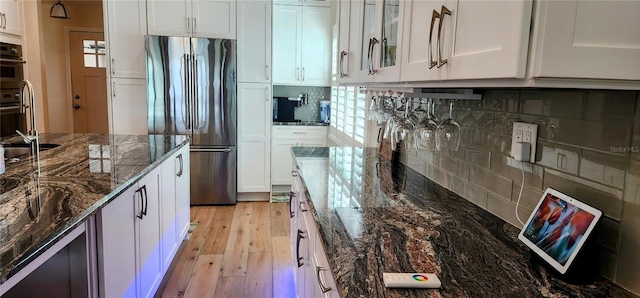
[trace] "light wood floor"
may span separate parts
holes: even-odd
[[[160,289],[157,296],[170,297],[295,297],[292,261],[289,243],[289,216],[287,203],[250,202],[240,202],[233,206],[203,206],[191,207],[191,221],[198,223],[179,258],[164,289]]]

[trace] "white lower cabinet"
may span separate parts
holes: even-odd
[[[271,185],[292,185],[292,179],[289,165],[293,163],[291,152],[291,147],[326,147],[328,127],[324,126],[274,126],[272,131],[271,170]]]
[[[153,297],[184,236],[189,223],[188,218],[189,203],[188,188],[183,188],[182,184],[189,184],[189,162],[188,158],[189,146],[185,146],[159,166],[151,171],[102,208],[97,215],[97,222],[99,286],[100,297]]]
[[[309,209],[308,202],[309,198],[306,198],[300,179],[297,172],[293,172],[293,190],[290,203],[290,210],[293,215],[291,219],[291,235],[292,253],[294,264],[294,273],[296,288],[296,296],[301,298],[322,297],[340,297],[324,248],[319,235],[315,220]]]
[[[161,229],[162,267],[163,273],[167,271],[180,245],[180,241],[184,238],[189,227],[189,207],[190,189],[188,165],[189,161],[189,147],[185,146],[167,160],[162,164],[161,185]]]
[[[271,84],[244,83],[238,83],[237,89],[238,97],[238,181],[238,192],[268,192],[271,186],[270,177],[270,155],[271,125],[272,118],[271,113],[272,109]]]

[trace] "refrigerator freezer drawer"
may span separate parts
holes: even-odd
[[[235,204],[237,200],[237,154],[236,147],[226,147],[222,148],[191,148],[190,158],[191,172],[191,205],[216,205]]]

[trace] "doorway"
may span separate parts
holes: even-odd
[[[72,98],[72,102],[74,133],[98,133],[109,134],[108,119],[107,86],[106,79],[106,46],[103,32],[91,32],[69,31],[70,66]]]

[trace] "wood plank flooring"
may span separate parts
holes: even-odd
[[[156,297],[251,297],[266,298],[275,297],[282,298],[295,297],[295,291],[291,253],[289,243],[289,216],[287,203],[250,202],[240,202],[233,206],[191,206],[191,221],[199,223],[179,256],[172,272],[168,273],[166,286],[158,291]]]

